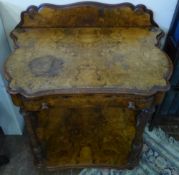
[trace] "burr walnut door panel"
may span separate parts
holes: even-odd
[[[31,120],[32,124],[38,140],[40,144],[43,154],[44,163],[49,167],[79,166],[88,165],[102,165],[123,166],[127,165],[129,156],[130,156],[132,146],[131,145],[136,133],[136,112],[127,108],[113,107],[98,108],[96,107],[68,108],[60,107],[51,107],[53,108],[43,110],[36,113],[33,120]]]

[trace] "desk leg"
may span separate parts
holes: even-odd
[[[132,151],[129,158],[129,165],[131,165],[131,169],[138,164],[142,151],[143,145],[143,135],[144,129],[147,123],[151,117],[154,111],[153,107],[152,109],[144,109],[140,111],[139,112],[137,116],[136,117],[136,135],[134,141],[133,139],[132,147]]]

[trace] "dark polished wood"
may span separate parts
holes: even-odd
[[[9,80],[9,91],[15,105],[20,106],[22,112],[26,122],[26,126],[28,131],[35,162],[37,166],[53,170],[58,168],[85,167],[108,167],[122,169],[130,169],[134,167],[138,164],[143,144],[142,134],[147,121],[149,121],[156,105],[159,105],[163,99],[165,93],[170,87],[169,81],[172,71],[172,64],[169,58],[158,48],[163,33],[154,21],[152,12],[142,5],[135,6],[128,3],[113,5],[90,2],[85,2],[62,6],[57,6],[49,4],[44,4],[38,7],[32,6],[22,13],[20,22],[11,34],[13,40],[17,49],[6,62],[5,73],[7,80]]]

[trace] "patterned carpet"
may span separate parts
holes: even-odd
[[[172,137],[168,137],[161,129],[155,129],[151,132],[150,133],[146,127],[144,135],[144,140],[145,144],[144,144],[142,157],[140,163],[138,167],[131,171],[122,171],[103,169],[85,169],[80,172],[80,175],[179,175],[179,142],[175,141]]]
[[[6,139],[5,146],[9,151],[10,163],[0,168],[0,175],[59,175],[179,175],[179,142],[176,141],[171,137],[166,136],[164,132],[160,129],[155,129],[150,133],[146,127],[144,135],[144,140],[145,144],[144,144],[142,157],[139,166],[133,170],[129,171],[128,170],[124,171],[119,171],[112,169],[111,170],[107,169],[75,169],[77,170],[71,169],[65,170],[57,172],[44,172],[38,170],[33,164],[33,160],[29,146],[28,141],[26,136],[8,136]]]

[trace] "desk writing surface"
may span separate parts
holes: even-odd
[[[26,94],[31,95],[40,92],[69,89],[73,89],[74,91],[81,88],[84,89],[98,89],[102,88],[104,91],[110,89],[123,89],[147,92],[156,87],[167,87],[166,77],[170,68],[169,58],[158,48],[154,45],[157,41],[156,36],[160,33],[159,29],[153,30],[149,30],[148,28],[126,27],[97,28],[93,27],[85,27],[83,28],[33,28],[18,30],[14,33],[17,38],[17,45],[19,46],[6,62],[6,71],[11,79],[9,87],[14,91],[18,91],[20,89]]]

